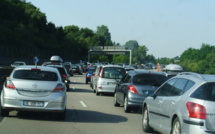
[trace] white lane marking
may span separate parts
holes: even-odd
[[[79,102],[81,103],[83,107],[87,107],[87,105],[82,101]]]

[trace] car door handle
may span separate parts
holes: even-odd
[[[175,103],[175,102],[171,102],[171,106],[176,104]]]
[[[164,101],[160,100],[158,102],[159,104],[163,104],[161,103]]]

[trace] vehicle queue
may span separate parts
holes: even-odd
[[[105,93],[113,93],[113,105],[118,107],[123,106],[125,112],[128,113],[132,111],[136,111],[140,109],[142,113],[142,128],[144,132],[151,132],[156,131],[162,133],[169,133],[173,134],[190,133],[200,134],[213,133],[214,129],[212,124],[215,118],[209,118],[207,111],[213,111],[210,106],[214,104],[215,84],[215,77],[211,75],[207,75],[207,76],[194,73],[180,73],[184,70],[175,64],[173,64],[166,67],[165,72],[159,72],[140,69],[134,69],[134,67],[129,66],[114,65],[90,64],[86,70],[86,84],[89,84],[93,91],[97,95],[102,95]],[[9,112],[13,110],[22,111],[52,111],[57,114],[61,120],[65,120],[67,96],[66,92],[69,88],[68,84],[71,82],[67,78],[75,73],[82,75],[83,71],[80,65],[76,64],[72,65],[72,72],[68,73],[68,69],[63,65],[69,65],[61,63],[60,57],[56,56],[52,56],[49,63],[46,63],[41,66],[19,66],[15,68],[8,79],[6,79],[1,95],[1,108],[0,106],[1,117],[9,116]],[[64,67],[64,73],[58,69],[58,67]],[[186,103],[185,99],[179,99],[182,97],[189,98]],[[43,100],[38,99],[42,96],[44,96]],[[49,103],[52,99],[55,104]],[[168,70],[170,73],[171,77],[168,77]],[[17,98],[12,100],[11,101],[10,97]],[[182,111],[176,107],[181,107]],[[78,66],[78,70],[74,67]],[[131,70],[125,70],[129,68]],[[177,69],[174,68],[176,65]],[[160,104],[156,106],[155,104]],[[174,106],[175,108],[170,108]]]

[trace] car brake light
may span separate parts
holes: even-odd
[[[104,70],[103,67],[100,73],[100,78],[103,78],[103,74]]]
[[[90,78],[90,75],[87,75],[87,78]]]
[[[62,74],[63,79],[64,78],[68,78],[69,77],[65,74]]]
[[[35,68],[31,68],[31,70],[41,71],[41,69]]]
[[[206,110],[204,106],[196,103],[191,102],[187,102],[186,105],[187,108],[189,113],[189,117],[192,118],[202,119],[206,119]]]
[[[16,88],[12,81],[9,80],[5,82],[5,87],[12,89],[16,89]]]
[[[136,89],[133,85],[128,85],[128,91],[135,94],[139,94],[138,93]]]
[[[64,86],[62,84],[58,84],[54,89],[53,92],[63,92],[64,90]]]

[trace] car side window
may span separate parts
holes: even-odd
[[[168,81],[160,88],[159,88],[155,94],[158,96],[169,96],[169,94],[173,87],[173,84],[178,80],[176,79],[172,79]]]
[[[184,93],[190,89],[195,83],[196,82],[194,82],[190,80],[189,80],[185,88],[184,89]]]
[[[129,83],[131,78],[131,76],[129,75],[127,75],[123,83]]]
[[[192,93],[190,97],[198,99],[206,100],[211,101],[215,101],[215,83],[207,83],[203,85],[202,85]]]
[[[188,80],[186,79],[178,79],[178,81],[174,84],[172,89],[169,95],[170,96],[179,96],[183,94],[184,93],[184,89],[188,82]]]

